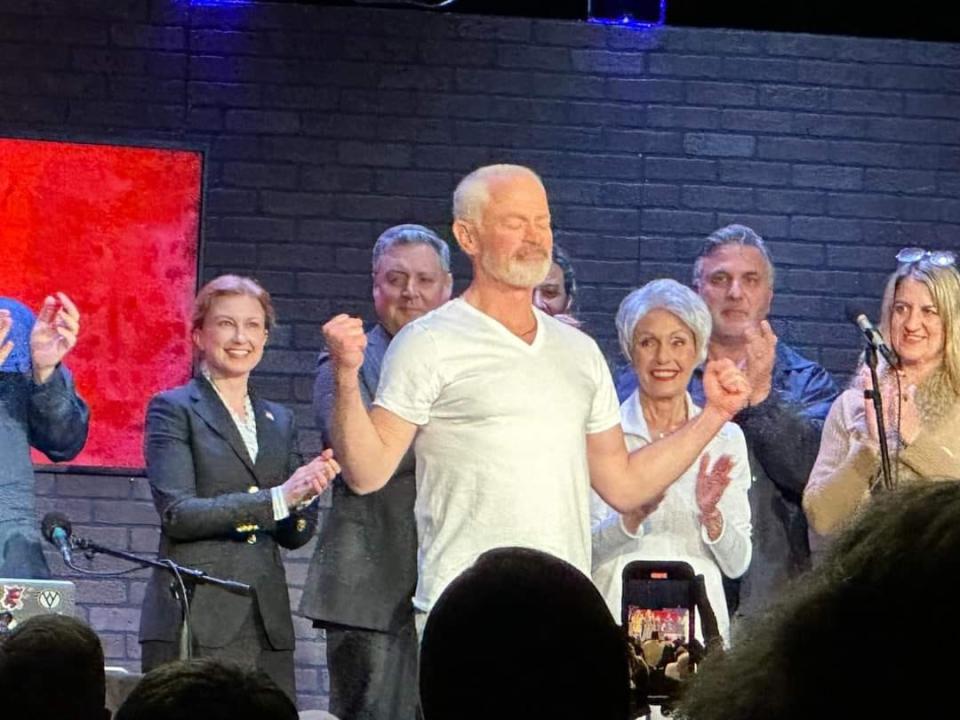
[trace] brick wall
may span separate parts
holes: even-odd
[[[369,312],[368,249],[380,229],[399,222],[419,221],[449,233],[449,195],[457,178],[480,163],[510,161],[530,164],[543,174],[553,202],[557,238],[575,257],[587,327],[613,357],[612,316],[625,291],[661,274],[687,281],[691,257],[703,234],[734,219],[752,225],[769,239],[779,271],[775,311],[779,334],[839,374],[850,371],[856,354],[857,337],[843,319],[843,303],[851,297],[875,301],[896,249],[907,244],[960,248],[960,46],[917,42],[690,29],[635,30],[578,23],[267,3],[196,6],[182,0],[5,0],[0,7],[0,135],[128,142],[161,141],[207,148],[203,276],[234,270],[257,275],[277,297],[282,322],[256,380],[267,395],[296,406],[309,448],[317,448],[309,411],[312,366],[319,343],[319,323],[335,311]],[[146,552],[156,548],[156,525],[144,479],[40,473],[41,512],[55,506],[72,516],[80,532],[122,548]],[[137,666],[136,626],[143,576],[78,583],[84,612],[102,634],[111,663]],[[303,707],[322,707],[326,703],[322,644],[302,621],[298,654]],[[290,558],[290,583],[301,586],[309,549]],[[463,287],[465,263],[457,257],[458,287]]]

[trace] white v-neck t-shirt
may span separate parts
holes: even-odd
[[[415,438],[417,493],[415,511],[419,542],[419,574],[414,606],[427,612],[447,585],[485,551],[496,547],[517,546],[541,550],[568,561],[589,576],[591,567],[590,488],[585,436],[607,430],[620,422],[618,403],[609,370],[596,343],[584,333],[534,309],[538,332],[530,345],[508,331],[501,323],[458,298],[404,327],[391,343],[384,360],[375,404],[420,427]]]

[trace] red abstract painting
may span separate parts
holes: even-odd
[[[183,383],[190,375],[189,313],[196,286],[202,167],[202,154],[190,151],[0,138],[0,295],[16,298],[36,311],[46,295],[59,290],[69,295],[81,311],[82,330],[77,346],[66,359],[80,393],[91,407],[90,435],[84,451],[71,464],[107,468],[142,468],[142,439],[145,405],[155,392]],[[48,462],[38,452],[34,462]]]

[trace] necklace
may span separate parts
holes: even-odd
[[[643,409],[644,418],[647,423],[648,431],[652,440],[660,440],[670,435],[685,424],[687,420],[687,416],[686,407],[684,407],[684,415],[681,419],[673,421],[667,423],[666,429],[662,430],[655,430],[646,409]]]
[[[652,432],[653,439],[657,440],[662,439],[672,434],[685,423],[681,423],[671,427],[664,431],[660,432]]]
[[[243,410],[240,414],[232,408],[222,393],[216,382],[209,372],[204,368],[203,375],[210,383],[230,416],[240,435],[249,457],[255,463],[258,456],[259,448],[256,419],[248,391],[246,391],[243,400]],[[273,418],[267,413],[267,417]]]
[[[223,393],[212,375],[205,367],[202,372],[204,376],[208,379],[218,396],[231,414],[235,415],[241,420],[246,421],[251,415],[251,404],[248,390],[246,390],[242,399],[242,411],[236,412]]]

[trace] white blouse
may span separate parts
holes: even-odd
[[[592,577],[616,620],[621,619],[622,571],[627,564],[635,560],[686,561],[693,567],[695,573],[704,575],[707,594],[726,646],[730,643],[729,618],[723,590],[721,572],[731,578],[740,577],[748,567],[752,556],[750,507],[747,494],[752,480],[743,430],[728,421],[707,445],[704,452],[709,454],[711,466],[722,454],[730,455],[734,462],[731,481],[717,505],[723,516],[723,529],[718,539],[710,541],[705,528],[700,525],[695,493],[700,457],[670,486],[657,510],[643,521],[635,534],[627,533],[619,514],[594,493],[592,499],[593,550]],[[636,390],[621,406],[621,417],[627,447],[630,452],[652,442],[639,400],[639,394]],[[687,393],[688,414],[691,418],[701,412]],[[698,613],[696,632],[698,639],[704,641]]]

